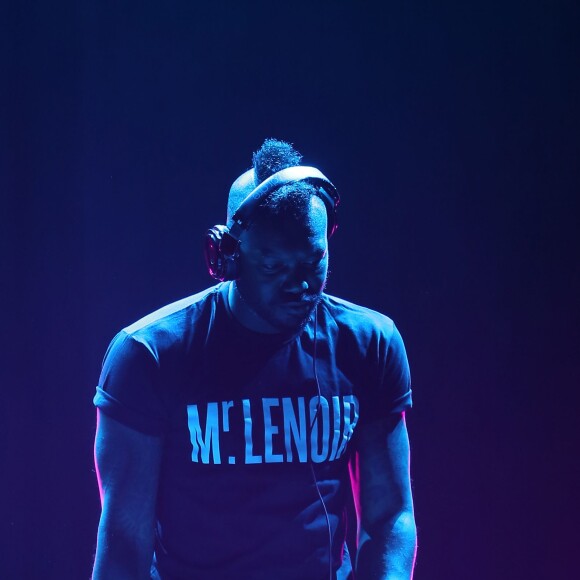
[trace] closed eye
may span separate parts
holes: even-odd
[[[282,264],[278,263],[263,263],[261,267],[266,272],[271,273],[276,272],[282,268]]]
[[[314,260],[307,262],[304,264],[306,267],[313,268],[318,268],[322,266],[324,264],[327,253],[325,251],[322,255]]]
[[[322,259],[311,262],[308,262],[303,265],[310,269],[317,269],[321,267],[323,262],[323,260]]]

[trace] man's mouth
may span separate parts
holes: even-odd
[[[302,299],[304,300],[284,301],[281,306],[287,312],[299,315],[307,315],[316,306],[317,300],[310,299],[306,300]]]

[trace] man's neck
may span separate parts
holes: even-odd
[[[280,330],[269,323],[261,317],[243,297],[239,291],[235,281],[232,281],[228,289],[227,298],[230,310],[238,322],[243,326],[255,332],[266,334],[279,334]]]

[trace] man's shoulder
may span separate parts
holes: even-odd
[[[192,330],[197,320],[201,318],[208,307],[217,296],[221,285],[217,284],[202,291],[164,306],[160,308],[122,329],[123,334],[130,336],[139,341],[143,341],[161,336],[170,336],[177,338]]]
[[[322,299],[322,303],[327,312],[334,320],[339,328],[351,329],[354,333],[371,334],[383,334],[388,335],[392,334],[395,328],[393,320],[388,316],[378,311],[329,294],[324,293]]]

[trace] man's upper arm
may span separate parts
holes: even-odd
[[[409,440],[405,422],[404,413],[393,413],[389,417],[358,426],[356,435],[357,439],[353,478],[358,492],[355,499],[361,526],[364,530],[370,533],[376,526],[380,526],[403,512],[412,513],[413,507],[409,469]]]
[[[162,451],[162,437],[145,434],[130,428],[97,410],[97,429],[95,441],[95,460],[102,506],[95,564],[95,576],[111,577],[110,573],[132,573],[136,578],[148,572],[153,550],[156,500]]]
[[[357,577],[363,578],[406,579],[412,578],[416,545],[416,533],[409,470],[409,441],[403,413],[393,413],[388,418],[376,420],[360,427],[352,476],[355,489],[355,498],[360,525],[356,560]]]

